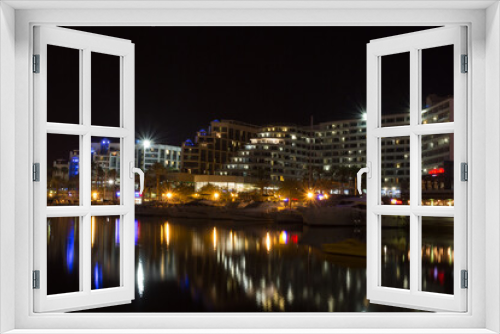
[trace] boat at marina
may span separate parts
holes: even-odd
[[[366,225],[366,197],[350,197],[337,200],[327,201],[322,201],[301,210],[301,212],[305,224],[313,226],[345,226]]]

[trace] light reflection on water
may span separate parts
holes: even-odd
[[[366,230],[346,228],[310,228],[300,225],[281,225],[261,223],[219,223],[191,220],[151,218],[141,218],[136,221],[136,298],[131,304],[105,308],[91,311],[114,312],[243,312],[268,311],[317,312],[404,311],[408,310],[370,304],[366,299],[366,264],[364,258],[348,257],[328,255],[321,251],[321,244],[337,242],[349,238],[366,241]],[[407,252],[400,239],[384,239],[387,266],[391,273],[403,271],[401,267],[408,261]],[[452,275],[447,256],[448,252],[443,252],[440,262],[427,260],[427,249],[423,247],[424,263],[432,263],[432,267],[437,266],[438,275],[428,276],[427,285],[445,285],[452,281],[444,279],[440,282],[440,277]],[[446,243],[453,242],[444,240],[437,246],[428,246],[439,254],[441,249],[447,249]],[[394,280],[408,281],[409,277],[399,274]],[[399,237],[403,232],[397,229],[393,232]],[[429,266],[425,266],[423,272],[427,272]]]

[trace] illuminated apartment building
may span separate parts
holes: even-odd
[[[289,179],[306,180],[310,175],[314,178],[331,178],[340,167],[361,168],[366,165],[366,121],[362,117],[355,119],[320,123],[312,128],[308,126],[289,126],[277,125],[260,127],[255,138],[250,139],[219,171],[220,175],[242,176],[278,181]],[[444,196],[448,196],[452,186],[453,166],[453,145],[453,134],[421,136],[423,195],[435,196],[441,192]],[[382,196],[409,198],[409,157],[410,137],[399,137],[397,138],[382,138],[381,143],[381,158]],[[426,107],[422,112],[422,124],[453,121],[453,98],[440,99],[434,96],[429,96]],[[382,115],[382,127],[410,125],[409,113]]]
[[[169,170],[179,170],[181,159],[181,147],[177,146],[151,143],[150,141],[145,140],[136,144],[135,149],[135,164],[145,171],[151,168],[155,163],[159,163]]]
[[[182,144],[181,163],[181,171],[192,174],[205,175],[215,175],[232,156],[255,136],[259,127],[241,122],[230,120],[215,120],[210,123],[208,130],[202,129],[198,131],[194,141],[187,140]]]

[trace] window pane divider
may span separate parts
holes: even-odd
[[[128,136],[131,132],[129,129],[112,127],[96,126],[83,125],[75,124],[66,124],[62,123],[48,122],[46,128],[48,133],[54,134],[75,135],[84,135],[89,134],[93,136],[107,137],[118,138],[124,138]]]
[[[54,134],[75,135],[83,135],[87,133],[88,131],[88,127],[83,125],[75,124],[68,124],[60,123],[48,122],[46,126],[47,132],[48,133]]]
[[[415,131],[418,127],[420,116],[421,82],[421,74],[420,53],[417,48],[410,49],[410,126],[411,130],[410,137],[410,150],[409,154],[410,160],[410,208],[412,212],[410,216],[409,242],[410,252],[410,284],[409,289],[413,295],[418,291],[420,283],[421,263],[420,258],[419,233],[419,224],[420,218],[416,215],[415,210],[418,206],[420,199],[418,188],[421,182],[420,171],[420,141],[419,136]]]
[[[130,212],[130,208],[125,206],[120,205],[116,205],[108,206],[104,205],[102,206],[76,206],[54,207],[47,207],[46,212],[48,218],[59,217],[81,217],[89,214],[93,216],[121,215],[123,215]]]
[[[91,206],[89,210],[90,215],[95,216],[104,216],[123,215],[129,212],[130,212],[131,208],[127,206],[120,205],[112,206],[108,206],[105,205],[101,206]]]
[[[420,135],[428,135],[447,134],[454,133],[455,126],[453,122],[443,123],[425,124],[405,126],[385,127],[380,127],[373,130],[373,135],[379,138],[387,138],[405,136],[410,136],[411,134]]]
[[[455,213],[455,209],[453,206],[449,207],[445,206],[422,206],[418,205],[413,208],[407,205],[377,205],[373,207],[373,213],[380,215],[398,215],[409,216],[413,214],[424,217],[454,217]]]
[[[130,130],[125,128],[110,127],[98,126],[91,126],[89,130],[91,135],[94,136],[105,137],[120,138],[124,138],[134,133]]]

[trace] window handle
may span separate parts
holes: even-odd
[[[140,180],[140,193],[142,196],[144,189],[144,172],[139,168],[134,167],[134,163],[133,161],[129,163],[130,178],[134,179],[134,174],[139,174]]]
[[[367,162],[367,167],[363,168],[360,169],[357,173],[357,189],[359,194],[362,195],[362,174],[365,173],[366,173],[368,178],[371,178],[371,162]]]

